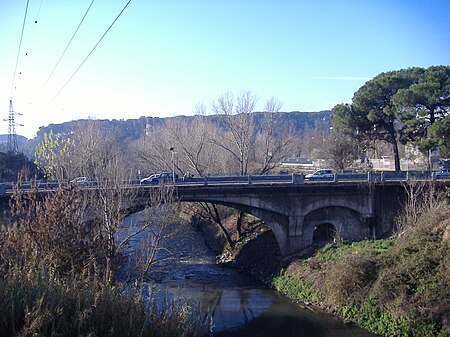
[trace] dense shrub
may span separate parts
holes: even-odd
[[[7,227],[3,226],[0,232],[0,267],[7,268],[11,266],[20,267],[31,261],[39,262],[50,261],[57,268],[62,271],[68,271],[74,269],[80,270],[88,261],[93,262],[100,266],[104,264],[106,251],[106,241],[99,231],[91,227],[87,221],[80,190],[70,185],[61,185],[56,189],[44,195],[38,193],[37,187],[32,184],[32,188],[28,191],[24,191],[19,184],[14,190],[10,204],[13,220],[13,224]]]
[[[61,278],[51,270],[37,266],[33,269],[13,269],[8,276],[0,279],[0,336],[63,336],[67,337],[90,336],[174,336],[202,336],[202,326],[198,324],[199,319],[193,319],[194,312],[188,306],[173,302],[166,302],[166,307],[160,308],[150,303],[145,303],[139,289],[131,289],[125,292],[120,285],[112,285],[99,277],[95,270],[86,270],[82,275],[74,274]]]
[[[420,217],[415,229],[407,232],[396,240],[396,245],[384,255],[383,264],[383,271],[374,286],[373,293],[380,301],[382,305],[391,307],[393,313],[401,315],[409,315],[418,320],[431,323],[438,322],[443,325],[444,330],[450,331],[450,274],[449,270],[450,262],[450,241],[447,236],[450,231],[450,206],[442,204]]]
[[[319,290],[310,284],[307,283],[299,276],[284,274],[284,275],[273,278],[273,284],[275,288],[279,291],[284,293],[290,298],[294,300],[299,301],[306,303],[317,303],[320,299]]]
[[[325,279],[325,283],[322,292],[330,305],[339,306],[346,304],[360,304],[367,296],[371,286],[377,277],[378,270],[376,253],[367,249],[364,251],[357,251],[350,255],[344,256],[335,263],[329,270]]]

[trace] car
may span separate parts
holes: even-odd
[[[445,168],[447,169],[443,169],[434,173],[435,175],[435,177],[440,178],[450,178],[450,168]]]
[[[173,182],[173,181],[178,179],[178,175],[171,172],[163,172],[155,179],[159,182],[157,183],[162,183]]]
[[[334,178],[334,174],[332,170],[330,169],[321,169],[314,172],[315,173],[305,175],[305,179],[308,180],[331,180]]]
[[[88,184],[91,181],[87,178],[89,177],[82,176],[84,177],[78,177],[70,181],[70,183],[72,183],[82,185]]]
[[[148,177],[144,178],[140,180],[140,184],[146,184],[155,183],[157,178],[161,175],[159,174],[153,174]]]
[[[140,183],[143,184],[150,184],[169,183],[174,181],[173,176],[174,176],[172,172],[163,172],[158,174],[154,174],[146,178],[142,179],[141,179]],[[176,173],[175,176],[175,180],[178,179],[178,175]]]

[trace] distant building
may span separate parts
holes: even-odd
[[[311,168],[314,166],[312,161],[306,158],[290,158],[286,159],[281,162],[281,166],[286,167],[298,167]]]

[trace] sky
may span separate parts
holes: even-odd
[[[194,114],[196,104],[202,103],[209,107],[213,101],[227,92],[237,94],[243,90],[250,90],[258,99],[256,110],[262,111],[266,100],[274,96],[283,102],[283,111],[318,111],[332,109],[335,104],[351,102],[354,93],[366,82],[382,72],[408,68],[450,64],[450,0],[130,0],[0,0],[0,134],[8,134],[8,116],[12,99],[17,134],[32,138],[41,126],[84,118],[105,119],[130,119],[142,116],[163,117]]]

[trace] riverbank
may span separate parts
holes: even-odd
[[[312,305],[332,313],[383,336],[408,336],[439,337],[450,336],[450,274],[448,266],[450,265],[450,207],[446,202],[432,207],[418,218],[416,224],[409,224],[397,238],[389,240],[367,241],[327,245],[310,258],[295,260],[278,276],[273,279],[272,283],[275,288],[293,300]]]

